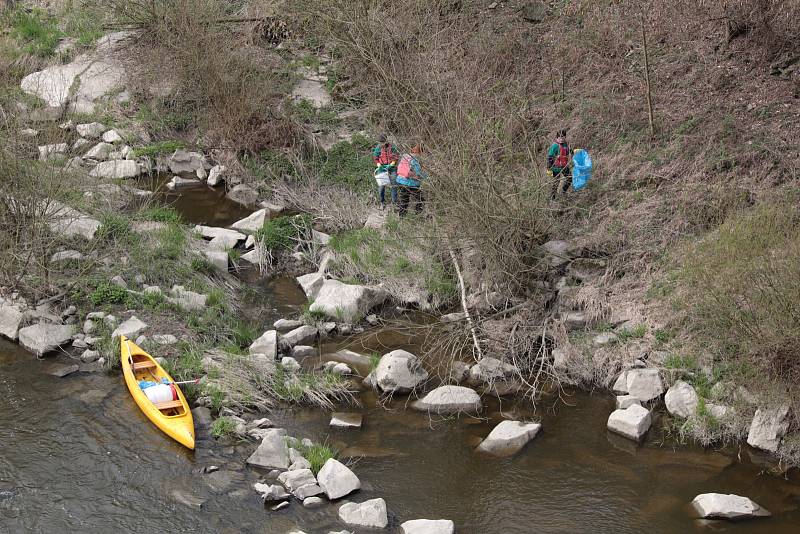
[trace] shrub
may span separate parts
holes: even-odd
[[[255,235],[256,239],[262,242],[263,246],[268,250],[292,249],[297,239],[307,234],[310,228],[310,221],[307,217],[299,216],[297,217],[281,217],[274,219],[267,220],[262,227]]]
[[[302,456],[308,460],[311,465],[312,472],[316,475],[328,459],[337,458],[338,452],[333,446],[325,444],[320,444],[304,445],[300,440],[292,439],[288,441],[288,445],[298,451]]]
[[[125,289],[109,282],[101,282],[89,296],[89,299],[95,306],[107,304],[125,304],[129,302],[130,298],[129,292]]]
[[[179,149],[185,148],[185,144],[183,142],[175,140],[169,140],[167,141],[163,141],[140,147],[135,148],[133,152],[135,157],[141,157],[145,156],[154,157],[173,153]],[[140,113],[144,113],[141,110]]]
[[[234,435],[236,430],[236,422],[231,418],[222,416],[215,420],[212,424],[211,430],[212,434],[215,438],[220,438]]]

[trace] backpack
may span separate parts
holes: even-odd
[[[568,145],[563,144],[559,144],[559,156],[555,160],[553,166],[560,169],[566,168],[568,164],[569,160],[569,149]]]
[[[397,174],[401,177],[406,178],[411,177],[415,174],[411,167],[411,162],[413,158],[410,154],[405,154],[401,159],[398,168]]]

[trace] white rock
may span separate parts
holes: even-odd
[[[323,505],[325,501],[321,498],[317,497],[309,497],[303,500],[303,507],[308,509],[315,508],[319,507]]]
[[[152,337],[154,343],[163,346],[167,346],[177,344],[178,340],[175,335],[165,334],[159,334]]]
[[[116,130],[112,129],[106,132],[102,135],[102,139],[107,143],[114,144],[123,141],[123,138]]]
[[[204,311],[207,305],[208,296],[202,294],[187,290],[182,286],[175,285],[171,290],[173,297],[166,299],[170,302],[185,311]]]
[[[226,171],[226,167],[222,165],[216,165],[211,168],[207,181],[207,185],[211,187],[215,187],[223,182],[223,177]]]
[[[79,113],[91,113],[95,111],[95,101],[101,97],[119,89],[123,86],[125,71],[120,62],[83,56],[69,64],[52,66],[24,77],[20,85],[24,92],[40,97],[52,107],[59,107],[70,103],[70,109]]]
[[[296,279],[305,293],[308,299],[311,300],[315,299],[323,285],[325,281],[325,275],[318,273],[310,273],[296,278]]]
[[[665,404],[667,409],[670,414],[677,417],[686,418],[696,414],[699,398],[694,388],[689,384],[683,381],[678,381],[670,387],[665,396]]]
[[[83,259],[84,255],[78,251],[72,250],[68,250],[55,253],[51,256],[50,261],[52,263],[64,262],[73,261],[79,261]]]
[[[301,345],[305,345],[315,340],[319,331],[315,327],[308,325],[304,325],[289,332],[281,336],[282,341],[292,347],[299,344]]]
[[[277,332],[274,330],[270,330],[254,341],[248,349],[250,354],[263,354],[274,361],[277,355]]]
[[[250,249],[254,247],[256,243],[256,239],[253,235],[249,235],[246,240],[244,245],[245,249]]]
[[[345,428],[361,428],[363,420],[363,415],[356,413],[351,413],[335,412],[331,414],[330,427]]]
[[[638,399],[630,395],[616,396],[616,409],[620,410],[624,410],[633,405],[637,405],[641,406],[641,401]]]
[[[291,495],[281,486],[276,484],[270,485],[261,483],[257,483],[253,485],[255,492],[259,493],[264,502],[277,502],[289,499]]]
[[[759,408],[756,412],[750,427],[747,440],[748,444],[756,448],[773,452],[777,451],[783,437],[787,432],[789,424],[788,416],[789,406],[785,404],[778,407],[766,409],[767,408]]]
[[[330,368],[330,372],[336,375],[345,376],[352,375],[353,373],[352,369],[346,364],[340,362],[335,364]]]
[[[229,257],[227,252],[214,250],[206,250],[202,252],[203,255],[213,267],[219,271],[224,272],[228,272],[228,267]]]
[[[649,411],[641,406],[637,405],[633,405],[623,410],[615,410],[609,417],[607,424],[607,428],[611,431],[633,440],[639,441],[647,432],[651,424],[651,416]]]
[[[293,330],[300,327],[304,324],[302,321],[298,320],[278,319],[273,325],[276,330],[281,331],[288,331]]]
[[[401,534],[454,534],[455,528],[453,521],[449,520],[440,520],[419,519],[404,522],[400,526]]]
[[[78,138],[72,146],[72,151],[76,153],[80,152],[81,150],[90,145],[91,145],[91,141],[88,140],[83,138]]]
[[[319,472],[317,476],[318,483],[330,500],[341,498],[361,488],[361,483],[357,476],[347,467],[336,459],[331,458],[327,460]]]
[[[460,386],[447,385],[441,386],[433,390],[420,400],[413,403],[412,407],[421,411],[427,411],[438,414],[455,414],[463,412],[470,413],[478,412],[482,407],[482,403],[478,394],[472,389]]]
[[[491,383],[497,380],[502,380],[515,374],[518,370],[514,366],[492,357],[485,356],[477,363],[470,368],[470,380],[475,383]]]
[[[193,178],[185,178],[178,176],[173,176],[170,182],[166,183],[166,187],[171,190],[193,187],[199,186],[202,183]]]
[[[247,217],[236,222],[230,227],[234,229],[249,233],[255,233],[263,227],[267,217],[268,213],[266,209],[261,209],[256,211]]]
[[[711,416],[718,420],[726,418],[730,409],[726,406],[712,403],[706,403],[706,407],[708,411]]]
[[[112,339],[124,336],[129,339],[134,339],[149,326],[135,316],[133,316],[121,324],[112,332]]]
[[[287,469],[290,464],[289,451],[286,442],[286,431],[283,429],[262,429],[262,442],[253,454],[247,459],[247,463],[254,466],[269,469]]]
[[[100,163],[90,172],[90,177],[110,179],[125,179],[135,177],[141,175],[141,169],[135,161],[127,160],[113,160]]]
[[[77,132],[81,137],[88,138],[97,139],[106,131],[106,127],[102,124],[97,122],[91,122],[93,123],[78,124],[76,127]]]
[[[41,323],[19,329],[18,334],[18,338],[19,342],[24,348],[38,356],[42,356],[63,346],[71,343],[74,329],[71,325],[56,325]]]
[[[65,143],[60,143],[56,144],[44,145],[38,147],[39,155],[39,160],[42,161],[64,157],[69,148],[69,146]]]
[[[178,149],[167,159],[167,164],[171,172],[175,174],[190,173],[195,174],[198,169],[205,169],[208,165],[203,154],[196,152],[192,152],[181,149]]]
[[[291,372],[294,372],[300,369],[301,365],[294,358],[290,357],[283,357],[281,360],[281,366],[285,369]]]
[[[114,285],[115,285],[124,289],[125,289],[129,288],[128,287],[126,282],[121,276],[117,275],[110,279],[110,282]]]
[[[291,356],[295,359],[299,361],[303,360],[307,358],[315,355],[317,351],[315,347],[303,345],[296,345],[292,350]]]
[[[239,184],[229,191],[227,195],[228,198],[233,201],[246,206],[251,206],[258,200],[258,193],[253,188],[243,184]]]
[[[420,361],[415,355],[403,350],[395,350],[382,357],[375,371],[377,384],[384,392],[399,393],[405,393],[413,390],[428,378],[428,373],[423,369]]]
[[[100,357],[100,352],[93,350],[85,350],[81,355],[81,361],[85,363],[91,363],[97,361]]]
[[[289,467],[289,471],[304,470],[310,470],[312,466],[310,462],[306,458],[300,457],[292,462],[292,463]]]
[[[627,371],[627,393],[645,402],[658,398],[664,391],[663,386],[658,369],[631,369]]]
[[[329,317],[346,322],[356,322],[362,318],[374,307],[384,302],[388,295],[386,291],[380,288],[374,288],[365,286],[345,284],[336,280],[325,280],[310,308],[311,312],[321,312]]]
[[[203,238],[208,239],[221,238],[229,244],[229,248],[240,241],[245,240],[247,236],[237,231],[219,227],[215,227],[200,225],[196,225],[193,230],[201,235]]]
[[[278,478],[278,481],[291,492],[292,492],[299,488],[308,484],[316,484],[316,479],[310,469],[300,469],[296,470],[292,470],[281,473]]]
[[[500,456],[509,456],[515,454],[520,450],[531,440],[535,437],[541,428],[541,424],[535,423],[525,423],[518,421],[506,421],[499,423],[479,445],[476,450]]]
[[[711,519],[728,519],[733,520],[767,516],[771,516],[770,512],[748,498],[732,494],[708,493],[699,495],[692,501],[692,505],[702,518]]]
[[[292,492],[295,497],[299,499],[304,501],[308,498],[316,496],[322,494],[323,490],[316,484],[308,484],[303,486],[302,486]]]
[[[342,505],[339,509],[338,514],[341,521],[349,525],[359,526],[369,528],[385,528],[388,524],[388,517],[386,504],[383,498],[378,498],[359,503],[347,503]]]
[[[84,158],[88,159],[92,159],[100,161],[104,161],[110,158],[108,157],[114,149],[113,145],[103,142],[96,145],[89,150],[84,154]]]
[[[613,392],[618,395],[628,395],[627,379],[627,375],[628,371],[626,370],[620,374],[612,387]]]
[[[0,308],[0,335],[14,341],[18,340],[18,333],[24,318],[24,314],[14,307],[9,305],[2,305]]]

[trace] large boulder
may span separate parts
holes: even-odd
[[[45,101],[50,107],[57,108],[68,105],[72,111],[82,113],[91,113],[95,111],[95,101],[123,87],[125,72],[119,62],[108,60],[95,60],[82,56],[77,61],[64,65],[55,65],[29,75],[22,79],[20,86],[24,92],[38,97]]]
[[[357,476],[347,467],[336,459],[329,458],[320,470],[317,476],[318,483],[330,500],[341,498],[361,488],[361,483]]]
[[[325,281],[325,275],[318,273],[308,273],[310,274],[303,275],[296,278],[301,287],[309,300],[315,300]]]
[[[649,429],[651,422],[651,416],[649,411],[643,407],[638,405],[632,405],[623,410],[616,410],[610,414],[607,424],[608,430],[633,440],[638,441],[642,439]]]
[[[747,443],[753,447],[772,452],[777,451],[783,437],[787,432],[789,424],[788,418],[789,406],[785,404],[780,406],[766,409],[762,408],[757,410],[750,427],[747,440]]]
[[[445,385],[437,388],[428,393],[426,396],[412,404],[412,408],[422,411],[426,411],[437,414],[475,413],[480,411],[482,407],[482,402],[478,393],[474,390],[466,387],[450,385]]]
[[[388,517],[386,504],[383,498],[378,498],[359,503],[347,503],[342,505],[339,509],[338,514],[341,521],[349,525],[358,526],[368,528],[386,528],[388,524]]]
[[[517,368],[496,358],[485,356],[477,363],[470,368],[470,381],[474,383],[491,383],[497,380],[503,380],[513,375],[517,372]]]
[[[283,429],[264,429],[262,432],[263,437],[260,445],[247,460],[247,464],[267,469],[287,469],[290,465],[289,448],[286,442],[286,431]]]
[[[195,174],[199,170],[205,170],[210,168],[203,154],[196,152],[192,152],[181,149],[174,152],[167,160],[167,165],[172,173],[176,174],[187,173]]]
[[[454,534],[455,528],[453,521],[449,520],[440,520],[418,519],[404,522],[400,526],[401,534]]]
[[[263,227],[268,215],[268,211],[265,209],[260,209],[247,217],[236,222],[230,227],[234,229],[249,233],[255,233]]]
[[[90,172],[90,177],[109,179],[122,179],[133,178],[141,174],[141,169],[135,161],[131,160],[113,160],[100,163]]]
[[[626,375],[627,393],[643,402],[646,402],[658,398],[664,391],[663,385],[658,369],[646,368],[648,369],[632,369],[628,370]]]
[[[73,326],[67,325],[57,325],[40,323],[20,329],[18,332],[19,343],[26,349],[38,356],[41,356],[71,342],[74,331]]]
[[[711,519],[721,519],[738,520],[758,517],[771,516],[770,512],[748,498],[732,494],[708,493],[699,495],[692,501],[692,505],[702,518]]]
[[[665,404],[669,413],[674,416],[683,418],[687,418],[696,413],[699,400],[698,396],[694,388],[689,384],[683,381],[677,381],[674,385],[670,387],[665,396]]]
[[[18,333],[24,317],[23,313],[13,306],[4,305],[0,307],[0,335],[14,341],[18,340]]]
[[[271,359],[275,359],[277,355],[277,346],[278,348],[277,334],[277,330],[269,330],[253,342],[249,348],[249,354],[263,354]]]
[[[336,280],[325,280],[310,308],[310,312],[320,312],[339,321],[350,322],[356,322],[363,318],[372,308],[383,303],[388,295],[383,289],[357,285],[345,284]]]
[[[423,369],[420,361],[415,355],[403,350],[395,350],[382,357],[375,371],[377,384],[384,392],[401,393],[410,392],[422,383],[428,378],[428,373]]]
[[[140,320],[135,316],[134,316],[120,324],[112,333],[112,339],[124,336],[129,339],[134,339],[145,330],[148,326],[147,324]]]
[[[531,440],[535,437],[541,428],[541,424],[535,423],[525,423],[518,421],[501,421],[478,446],[476,450],[499,456],[510,456],[516,453],[520,450]]]

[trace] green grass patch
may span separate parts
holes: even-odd
[[[132,232],[130,219],[126,216],[113,213],[105,212],[100,219],[101,225],[96,234],[96,239],[108,241],[113,241],[126,239],[131,236]]]
[[[308,460],[311,465],[312,472],[316,475],[327,461],[338,456],[338,450],[327,444],[320,444],[304,445],[300,440],[294,439],[289,439],[286,444],[298,451],[302,456]]]
[[[179,224],[183,220],[179,212],[173,208],[168,206],[151,206],[139,212],[138,217],[144,220],[150,221],[170,223]]]
[[[664,367],[668,369],[685,370],[694,370],[699,367],[695,358],[691,356],[672,354],[667,357],[664,362]]]
[[[101,282],[88,297],[94,306],[118,304],[128,304],[131,300],[130,294],[126,289],[109,282]]]
[[[636,339],[641,339],[646,335],[647,331],[647,326],[643,324],[640,324],[631,329],[626,328],[617,333],[617,343],[625,343],[631,340]]]
[[[236,422],[230,418],[224,416],[217,419],[212,423],[211,430],[212,435],[217,439],[225,437],[229,437],[234,435],[236,430]]]
[[[186,144],[181,141],[171,140],[154,143],[136,148],[132,151],[135,157],[141,157],[146,156],[151,157],[155,157],[174,153],[177,150],[185,148]]]
[[[24,10],[21,6],[10,14],[11,33],[14,38],[20,42],[22,50],[28,54],[45,58],[53,56],[63,33],[59,30],[57,19],[41,9]]]
[[[262,227],[256,232],[255,236],[256,240],[260,241],[267,250],[287,250],[293,248],[296,241],[300,236],[305,236],[310,230],[310,218],[306,216],[297,216],[293,217],[282,217],[267,220]]]
[[[302,308],[301,319],[306,325],[311,325],[313,326],[325,321],[327,318],[327,314],[320,310],[310,310],[314,300],[309,300]]]
[[[379,364],[381,359],[381,355],[377,353],[373,353],[369,355],[369,368],[370,372],[373,372],[377,368]]]
[[[335,145],[326,153],[315,156],[310,163],[310,167],[320,176],[323,181],[336,185],[341,185],[368,194],[372,192],[374,186],[373,171],[374,165],[371,154],[372,142],[364,136],[356,135],[351,142],[342,142]]]

